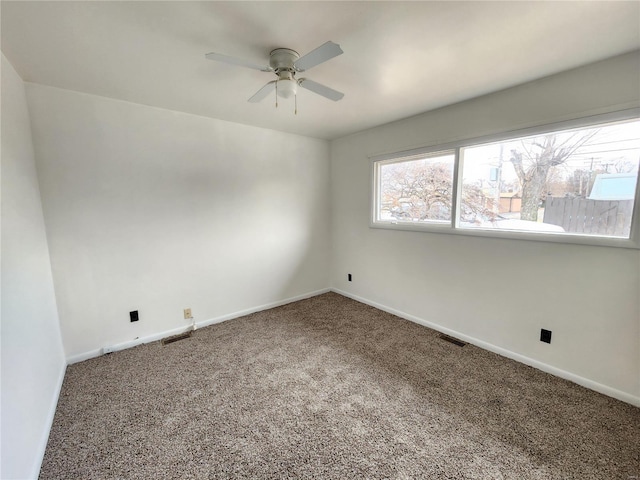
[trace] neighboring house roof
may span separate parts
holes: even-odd
[[[595,179],[594,185],[588,198],[594,200],[633,200],[635,196],[637,178],[637,174],[633,173],[625,173],[623,174],[598,174]]]
[[[499,194],[500,198],[511,198],[520,197],[520,192],[518,191],[514,191],[516,192],[502,192]],[[481,190],[484,196],[490,198],[494,198],[495,196],[495,188],[482,188]]]

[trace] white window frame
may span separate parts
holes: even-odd
[[[460,228],[458,224],[459,208],[458,200],[461,193],[461,178],[462,170],[460,149],[484,144],[511,140],[516,138],[537,135],[576,128],[585,128],[613,122],[640,119],[640,107],[615,112],[548,124],[479,137],[461,140],[449,143],[421,147],[403,151],[370,156],[371,188],[371,208],[369,224],[371,228],[376,228],[471,236],[585,245],[603,246],[640,249],[640,178],[636,183],[636,188],[630,235],[629,239],[611,237],[561,233],[543,233],[474,228]],[[378,219],[380,195],[379,188],[379,173],[381,165],[449,152],[454,152],[452,214],[451,223],[435,222],[401,222]]]
[[[452,155],[454,156],[454,163],[453,182],[452,193],[456,187],[455,181],[456,175],[455,169],[459,156],[459,151],[456,149],[447,149],[445,150],[438,149],[425,152],[421,152],[418,154],[406,156],[396,157],[390,159],[377,161],[374,167],[376,180],[379,176],[380,167],[396,163],[408,162],[416,160]],[[402,222],[386,220],[381,220],[377,218],[377,214],[380,210],[380,195],[376,193],[374,200],[373,221],[377,223],[396,225],[412,225],[416,222]],[[451,228],[450,224],[454,219],[452,217],[451,221],[441,220],[432,220],[420,222],[419,225],[427,225],[434,228]],[[452,215],[456,210],[455,205],[452,205]],[[379,182],[376,181],[376,190],[379,186]]]

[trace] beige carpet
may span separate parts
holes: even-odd
[[[640,409],[612,399],[470,345],[460,347],[439,339],[437,333],[334,293],[330,293],[195,331],[194,337],[164,346],[157,342],[72,365],[68,368],[40,476],[47,479],[284,478],[564,479],[628,479],[640,475]]]

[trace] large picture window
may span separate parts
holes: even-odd
[[[554,127],[531,134],[489,141],[473,141],[417,152],[386,156],[373,161],[374,177],[373,226],[433,230],[455,233],[560,241],[580,241],[576,243],[619,244],[623,246],[638,246],[632,230],[640,159],[640,120],[634,118],[629,120],[601,122],[579,127]]]

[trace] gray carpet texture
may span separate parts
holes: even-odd
[[[166,345],[156,342],[68,366],[39,478],[46,479],[274,479],[297,478],[338,479],[631,479],[640,477],[640,409],[471,345],[461,347],[442,340],[437,332],[334,293],[329,293],[197,330],[192,337]]]

